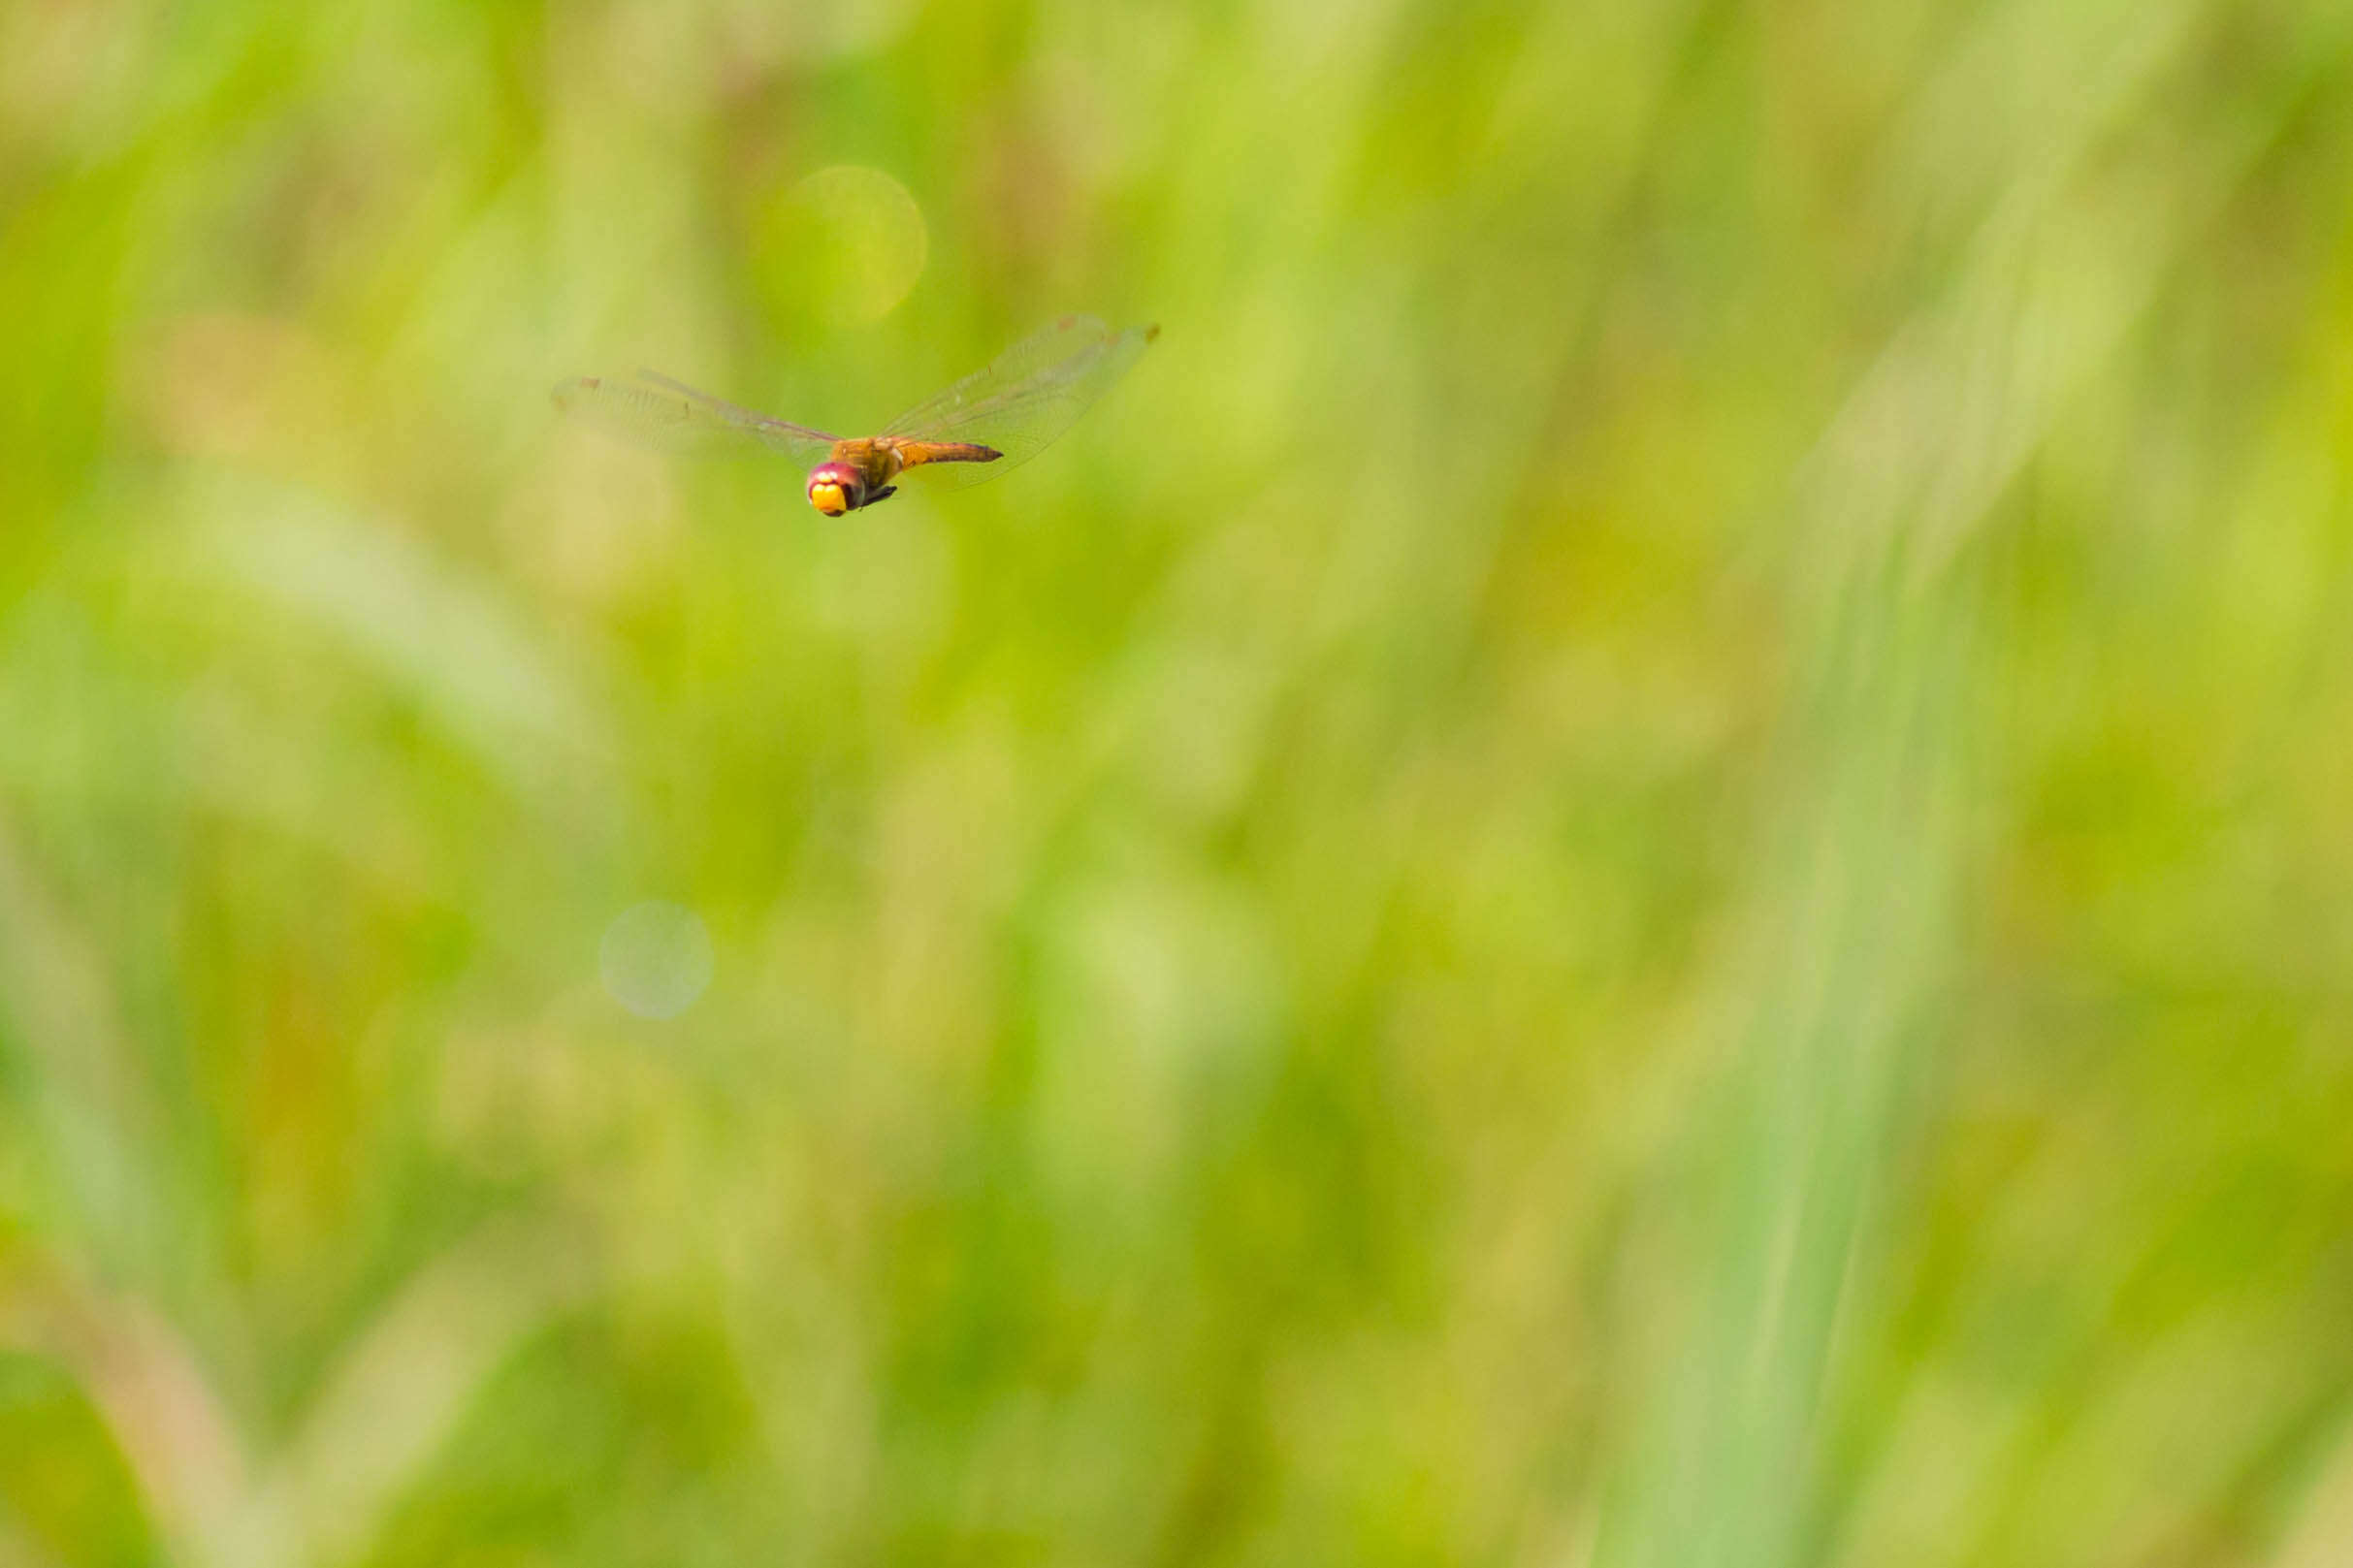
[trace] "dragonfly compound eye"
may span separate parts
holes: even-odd
[[[862,503],[865,486],[855,470],[846,464],[826,463],[812,470],[808,480],[807,494],[812,505],[826,516],[839,516]]]

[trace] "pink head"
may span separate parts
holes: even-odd
[[[858,468],[850,464],[829,461],[814,467],[808,475],[807,494],[811,504],[822,514],[838,517],[866,503],[868,497],[866,483]]]

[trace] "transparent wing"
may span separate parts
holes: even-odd
[[[909,471],[936,487],[957,488],[994,477],[1025,462],[1053,441],[1123,375],[1157,334],[1157,326],[1114,332],[1097,318],[1069,315],[1014,345],[985,367],[892,421],[882,433],[918,439],[983,443],[1004,454],[997,462],[927,464]]]
[[[693,389],[657,372],[642,369],[629,377],[575,377],[559,384],[552,393],[557,406],[564,414],[632,437],[675,449],[748,451],[762,447],[786,453],[801,464],[812,464],[828,458],[836,437],[815,430],[760,414]]]

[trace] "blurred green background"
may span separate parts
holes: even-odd
[[[2353,14],[2338,0],[1372,0],[458,4],[4,0],[0,36],[0,1568],[833,1564],[2281,1565],[2353,1562]],[[792,419],[868,427],[1066,309],[1165,328],[1133,375],[1057,448],[994,485],[824,521],[783,463],[692,464],[562,426],[545,397],[557,377],[647,364]]]

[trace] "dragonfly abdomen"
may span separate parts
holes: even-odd
[[[997,461],[1003,454],[996,449],[983,444],[958,442],[928,442],[900,439],[893,443],[905,467],[939,463],[985,463]]]

